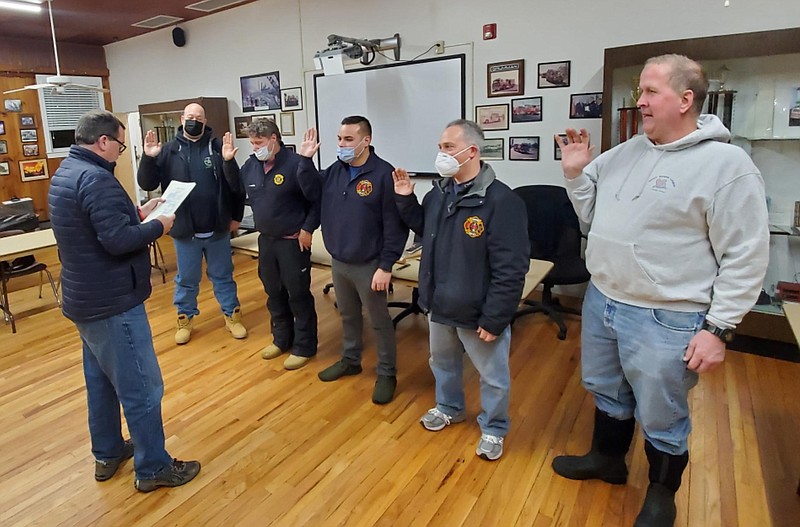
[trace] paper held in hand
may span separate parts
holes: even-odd
[[[182,182],[172,180],[163,195],[161,196],[165,201],[157,206],[143,221],[143,223],[148,222],[159,216],[174,214],[179,207],[196,185],[194,182]]]

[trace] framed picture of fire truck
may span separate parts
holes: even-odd
[[[539,89],[548,88],[570,87],[570,75],[571,61],[561,61],[559,62],[538,63],[538,68],[537,77],[538,81],[537,86]]]
[[[511,123],[537,122],[542,121],[542,97],[531,97],[527,98],[512,99],[511,104]]]
[[[540,136],[530,136],[528,137],[509,137],[509,155],[507,159],[517,161],[539,161],[539,154]]]
[[[487,65],[487,97],[493,97],[519,96],[524,95],[524,59],[495,63],[491,63]]]
[[[475,119],[483,131],[509,130],[509,104],[499,104],[497,105],[480,105],[475,107]]]

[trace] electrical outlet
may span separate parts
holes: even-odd
[[[445,45],[444,41],[437,41],[435,44],[435,50],[436,54],[443,54],[445,51]]]

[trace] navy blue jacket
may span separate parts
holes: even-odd
[[[488,164],[482,163],[480,172],[464,195],[455,196],[451,192],[452,178],[436,181],[433,189],[426,194],[420,206],[414,193],[408,196],[395,195],[401,216],[414,232],[423,236],[423,245],[419,276],[419,302],[422,308],[430,311],[431,321],[447,325],[471,329],[483,328],[493,335],[499,335],[510,324],[520,302],[526,274],[530,264],[530,254],[525,203],[505,184],[495,179],[494,171]]]
[[[362,264],[378,259],[378,267],[385,271],[391,271],[392,266],[400,258],[409,232],[400,218],[394,199],[393,167],[375,154],[374,149],[370,146],[370,155],[355,179],[350,181],[349,165],[339,160],[323,171],[321,219],[322,231],[325,245],[333,258],[345,263]]]
[[[280,238],[293,235],[301,229],[311,233],[320,226],[320,211],[321,181],[319,173],[311,160],[287,149],[281,143],[281,147],[276,155],[274,165],[266,175],[264,171],[265,162],[259,161],[254,154],[250,156],[238,172],[226,169],[226,175],[231,174],[230,184],[235,188],[240,188],[242,193],[246,192],[253,212],[255,227],[260,233],[272,238]],[[233,159],[225,164],[236,163]]]
[[[143,154],[140,162],[137,177],[138,183],[141,188],[148,191],[154,190],[160,186],[162,191],[166,190],[172,180],[187,182],[194,181],[189,169],[190,165],[185,153],[189,151],[188,141],[184,136],[180,127],[176,138],[166,143],[156,159]],[[207,205],[216,207],[216,222],[214,233],[229,232],[231,220],[242,221],[245,197],[237,188],[231,188],[228,182],[234,176],[223,173],[225,169],[238,171],[238,164],[223,163],[220,140],[211,137],[211,129],[206,127],[205,133],[200,142],[210,147],[210,155],[218,188],[216,202]],[[191,208],[192,193],[178,209],[174,224],[169,234],[175,238],[191,238],[195,233]]]
[[[86,148],[74,145],[51,179],[48,201],[51,223],[58,246],[59,257],[62,264],[61,279],[64,315],[73,321],[82,322],[104,319],[124,312],[142,303],[151,293],[150,274],[151,270],[148,246],[163,234],[163,227],[159,220],[141,224],[136,208],[122,186],[113,174],[113,165]]]

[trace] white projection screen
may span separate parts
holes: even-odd
[[[319,153],[320,168],[326,168],[336,161],[337,134],[343,117],[360,114],[369,120],[373,128],[373,145],[378,155],[394,166],[405,168],[412,174],[429,176],[435,174],[433,165],[438,149],[438,141],[446,123],[465,116],[465,54],[357,70],[340,75],[314,76],[314,82],[317,128],[321,145]]]

